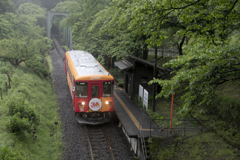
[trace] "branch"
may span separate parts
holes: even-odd
[[[226,14],[224,18],[228,15],[235,6],[238,1],[239,0],[236,0],[233,5],[230,9]]]
[[[184,9],[197,3],[201,1],[202,0],[198,0],[194,2],[189,4],[190,5],[183,6],[185,7],[173,8],[169,8],[172,9]]]

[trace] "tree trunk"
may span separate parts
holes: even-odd
[[[3,100],[2,95],[2,88],[0,88],[1,98],[1,100]]]
[[[154,68],[153,79],[154,79],[158,78],[155,76],[157,76],[156,72],[157,72],[156,66],[157,68],[157,46],[155,46],[155,59]],[[156,83],[153,83],[153,101],[152,99],[153,102],[152,111],[155,112],[155,103],[156,89]]]
[[[148,47],[147,46],[149,45],[145,44],[144,43],[143,50],[143,56],[142,56],[144,60],[147,60],[148,58]]]
[[[148,51],[148,46],[145,41],[147,40],[147,36],[145,35],[143,35],[142,38],[145,43],[144,44],[142,52],[142,57],[145,61],[146,60],[148,59],[148,55],[149,49]]]
[[[9,74],[7,74],[8,78],[9,86],[10,89],[11,87],[10,81],[11,83],[12,81]]]
[[[183,55],[182,48],[183,45],[186,37],[185,35],[182,39],[182,40],[179,45],[177,42],[179,53],[179,55]]]
[[[8,92],[7,82],[5,82],[5,92]]]

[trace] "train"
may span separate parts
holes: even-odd
[[[88,52],[80,50],[73,50],[69,51],[66,51],[65,56],[65,73],[66,77],[72,100],[73,108],[74,113],[75,111],[75,116],[78,123],[95,125],[109,122],[114,113],[114,98],[113,94],[114,88],[114,77],[95,59],[93,55]]]

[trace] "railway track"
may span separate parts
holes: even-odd
[[[109,142],[107,138],[106,134],[102,125],[94,126],[89,125],[85,125],[86,127],[87,135],[90,148],[91,155],[91,159],[94,160],[115,160],[115,158]]]

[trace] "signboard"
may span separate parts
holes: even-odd
[[[147,107],[146,108],[146,112],[148,109],[148,93],[146,89],[144,89],[144,95],[143,102],[143,106]]]
[[[101,100],[97,98],[94,98],[90,100],[89,104],[89,108],[93,111],[98,111],[102,106]]]
[[[139,87],[139,100],[141,96],[141,100],[143,100],[143,88],[140,84]]]

